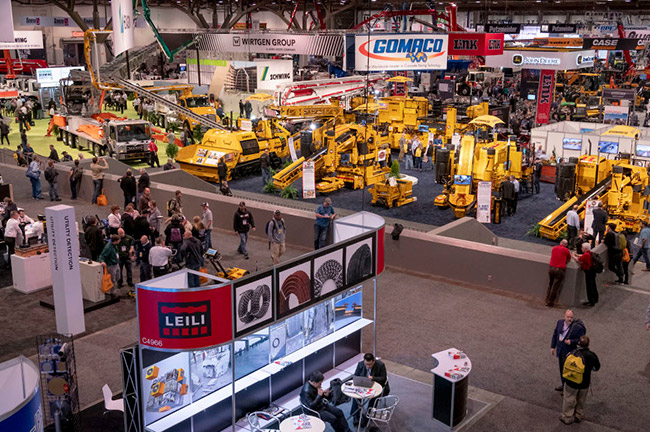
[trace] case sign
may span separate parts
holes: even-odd
[[[449,55],[458,55],[479,56],[498,55],[503,53],[504,37],[503,33],[449,33]]]
[[[402,34],[398,35],[355,35],[355,60],[356,70],[385,71],[408,70],[444,70],[447,66],[448,42],[448,35],[426,34]]]
[[[190,289],[181,289],[173,291],[144,287],[137,290],[137,302],[139,325],[139,338],[140,344],[153,348],[165,350],[186,350],[210,347],[228,342],[232,339],[232,311],[231,304],[232,298],[231,285],[196,290]]]
[[[586,49],[611,50],[641,50],[645,48],[645,44],[643,39],[621,38],[583,38],[583,48]]]

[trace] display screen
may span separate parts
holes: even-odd
[[[362,312],[362,291],[358,289],[355,289],[336,297],[334,309],[335,315],[335,328],[338,330],[355,321],[361,318]]]
[[[243,338],[235,340],[235,380],[239,379],[265,366],[269,363],[269,327]]]
[[[184,63],[183,63],[179,64],[180,73],[181,72],[185,72],[187,69],[187,65]]]
[[[527,99],[532,101],[536,100],[536,95],[532,94],[528,94],[527,97]]]
[[[142,389],[145,424],[147,425],[189,404],[191,400],[189,392],[190,380],[189,353],[183,352],[165,358],[145,367],[142,372]]]
[[[454,178],[454,184],[457,185],[471,185],[472,181],[472,180],[471,176],[467,175],[455,175]]]
[[[581,134],[592,132],[595,130],[592,128],[581,128],[580,131]]]
[[[563,141],[563,149],[568,150],[574,150],[581,151],[582,149],[582,139],[576,138],[564,138]]]
[[[74,66],[72,67],[48,68],[42,68],[36,69],[36,74],[37,82],[43,87],[58,87],[60,84],[60,80],[63,79],[68,78],[71,70],[84,70],[84,66]]]
[[[215,348],[199,351],[190,352],[191,389],[193,402],[231,383],[232,379],[232,373],[230,344]]]
[[[618,142],[610,141],[599,141],[599,150],[601,153],[612,154],[618,154],[619,143]]]
[[[650,158],[650,145],[637,144],[636,149],[636,156],[639,157],[643,157]]]

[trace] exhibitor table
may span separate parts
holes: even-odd
[[[383,387],[375,381],[372,388],[358,387],[353,385],[350,380],[342,385],[341,389],[343,394],[351,398],[359,400],[360,420],[357,428],[357,432],[361,430],[362,419],[366,416],[368,406],[367,401],[381,395],[383,391]]]
[[[455,427],[463,421],[467,412],[467,397],[469,382],[469,375],[471,371],[471,360],[462,352],[455,348],[450,348],[431,355],[434,359],[434,368],[430,371],[434,374],[433,397],[433,418],[451,428]]]
[[[307,429],[297,429],[294,425],[294,420],[300,419],[300,415],[286,418],[280,425],[280,432],[293,432],[297,430],[303,430],[311,432],[324,432],[326,427],[325,423],[320,419],[318,417],[306,415],[309,420],[311,427]]]

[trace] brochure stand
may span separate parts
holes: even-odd
[[[471,360],[462,352],[452,347],[432,355],[434,362],[434,368],[430,371],[434,374],[433,397],[433,418],[452,429],[461,423],[467,414],[467,398],[469,383],[469,375],[471,371]]]

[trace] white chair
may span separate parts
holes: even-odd
[[[124,400],[122,399],[113,400],[112,392],[107,383],[102,388],[104,399],[105,410],[104,414],[110,411],[117,411],[124,412]]]
[[[302,413],[308,415],[310,415],[316,417],[320,419],[320,414],[316,411],[301,403]]]
[[[375,401],[374,406],[369,408],[366,415],[370,422],[372,422],[375,426],[379,427],[379,423],[386,424],[390,432],[392,429],[389,423],[392,417],[393,413],[399,402],[399,398],[396,396],[388,396],[379,398]]]
[[[261,418],[257,415],[259,414],[273,418],[268,421],[271,422],[265,426],[267,426],[276,422],[279,428],[280,418],[271,414],[264,412],[256,412],[258,411],[247,414],[247,420],[253,432],[275,432],[279,430],[279,429],[262,428],[260,424]]]

